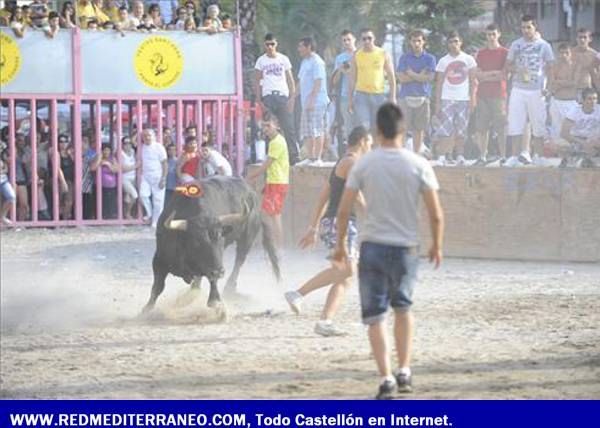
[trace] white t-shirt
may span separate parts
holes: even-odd
[[[463,52],[455,57],[448,54],[441,58],[436,67],[436,72],[445,73],[443,84],[441,97],[443,100],[462,101],[469,101],[469,71],[477,67],[476,60],[470,55]]]
[[[123,169],[135,166],[136,162],[135,153],[129,155],[122,150],[121,156],[122,162],[121,162]],[[136,176],[136,169],[131,170],[126,172],[123,172],[122,176],[124,179],[135,180]]]
[[[280,53],[276,53],[276,57],[272,58],[264,54],[258,58],[255,67],[255,69],[262,72],[262,96],[270,95],[274,91],[279,91],[280,95],[289,96],[289,91],[286,78],[286,72],[292,68],[291,64],[287,56]]]
[[[142,143],[142,168],[143,176],[147,178],[159,178],[162,174],[162,162],[166,161],[167,157],[167,154],[164,146],[157,142],[147,145]]]
[[[211,150],[209,155],[206,161],[207,165],[211,166],[215,175],[220,175],[219,168],[223,168],[223,175],[228,176],[232,176],[232,168],[227,159],[220,153],[214,150]]]
[[[567,113],[566,118],[574,122],[574,124],[571,129],[570,134],[575,137],[588,139],[593,138],[600,138],[600,106],[595,104],[593,112],[588,114],[583,111],[582,107],[578,105],[572,109]]]

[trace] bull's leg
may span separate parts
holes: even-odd
[[[260,229],[260,221],[258,217],[255,217],[253,221],[248,223],[245,231],[236,242],[236,255],[233,269],[227,280],[224,291],[227,293],[235,294],[237,287],[237,282],[241,267],[244,263],[249,252],[257,236]]]
[[[192,281],[191,284],[191,289],[200,289],[201,284],[202,276],[194,276]]]
[[[207,304],[208,307],[215,307],[221,303],[221,300],[219,292],[217,287],[218,279],[219,278],[209,278],[210,285],[210,289],[209,296]]]
[[[154,308],[157,299],[159,295],[163,292],[165,285],[165,279],[168,274],[168,270],[161,264],[155,255],[153,259],[153,271],[154,279],[153,286],[151,291],[151,295],[147,303],[143,309],[143,312],[147,312]]]

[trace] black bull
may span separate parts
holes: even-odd
[[[199,281],[204,275],[210,282],[209,306],[214,306],[221,301],[217,285],[218,279],[223,276],[223,250],[235,241],[236,245],[236,254],[234,266],[225,286],[225,291],[235,291],[239,272],[261,228],[263,232],[263,246],[269,257],[275,277],[280,278],[279,262],[271,231],[261,220],[259,195],[242,179],[235,177],[213,177],[199,181],[203,196],[196,198],[175,193],[162,212],[157,226],[156,237],[156,250],[152,262],[154,278],[150,299],[144,309],[146,311],[153,308],[158,297],[164,289],[166,276],[170,273],[181,278],[188,283]]]

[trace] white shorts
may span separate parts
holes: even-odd
[[[563,120],[566,116],[573,108],[578,106],[578,103],[574,100],[559,100],[553,97],[550,103],[550,115],[552,123],[552,137],[557,138],[560,136],[560,132],[562,125]]]
[[[531,123],[532,131],[534,137],[547,137],[546,124],[546,104],[541,92],[541,90],[526,90],[518,88],[513,88],[510,95],[508,106],[508,136],[516,136],[523,135],[528,121]]]

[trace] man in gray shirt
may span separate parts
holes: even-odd
[[[378,110],[376,121],[379,147],[361,158],[350,172],[337,214],[338,224],[337,244],[332,260],[335,267],[344,268],[348,262],[348,255],[345,247],[348,221],[353,205],[359,191],[363,194],[367,208],[360,230],[359,286],[363,324],[368,325],[368,334],[373,354],[382,379],[376,399],[391,399],[396,389],[400,392],[411,392],[410,357],[413,319],[410,311],[418,264],[418,199],[422,196],[428,211],[432,233],[433,243],[429,251],[429,257],[436,267],[441,263],[444,219],[437,192],[439,186],[434,172],[428,161],[409,150],[403,148],[404,127],[402,111],[393,103],[386,103]],[[385,315],[390,304],[395,313],[394,333],[398,360],[398,370],[392,375],[389,346],[385,325]]]
[[[512,43],[509,50],[507,58],[508,68],[512,75],[512,86],[508,107],[508,135],[512,137],[512,145],[513,155],[518,156],[518,162],[525,164],[531,164],[530,149],[525,142],[529,140],[523,138],[528,119],[531,124],[533,136],[533,148],[535,153],[541,157],[543,140],[546,136],[546,107],[543,92],[547,76],[554,58],[551,46],[538,34],[536,22],[533,17],[526,15],[521,18],[521,31],[523,36]],[[513,164],[512,160],[507,164]]]

